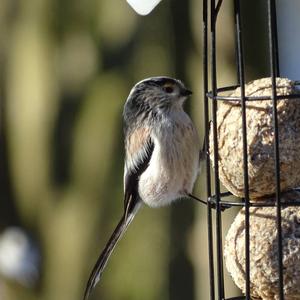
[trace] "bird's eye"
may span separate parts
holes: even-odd
[[[174,91],[173,87],[169,86],[165,86],[164,89],[165,92],[168,93],[172,93]]]

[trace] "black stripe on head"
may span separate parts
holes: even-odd
[[[150,85],[163,86],[167,84],[170,84],[183,86],[183,83],[180,81],[176,79],[170,77],[164,76],[160,76],[156,77],[153,77],[146,79],[139,83],[141,83],[146,85]]]

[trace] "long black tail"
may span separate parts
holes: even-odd
[[[84,300],[87,300],[91,292],[96,285],[99,281],[107,263],[117,243],[121,238],[132,221],[137,212],[141,205],[138,203],[133,211],[128,214],[127,216],[124,214],[115,229],[106,245],[104,249],[100,255],[92,271],[87,284],[84,295]]]

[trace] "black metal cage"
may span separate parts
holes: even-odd
[[[283,283],[283,278],[281,220],[281,207],[288,205],[299,205],[299,203],[281,203],[279,138],[278,134],[277,101],[281,97],[276,95],[276,77],[280,76],[278,48],[276,5],[276,0],[266,0],[267,4],[268,44],[269,52],[268,60],[269,68],[269,74],[272,84],[272,94],[268,97],[246,97],[245,92],[245,59],[243,45],[242,15],[240,6],[242,0],[233,0],[235,24],[235,47],[237,84],[233,86],[219,87],[217,81],[217,62],[216,58],[217,52],[216,41],[218,32],[217,27],[219,13],[222,9],[223,0],[203,0],[203,63],[204,105],[205,139],[209,141],[210,130],[213,130],[213,161],[214,169],[211,165],[209,143],[206,141],[206,175],[208,210],[207,210],[210,278],[210,299],[236,299],[251,299],[250,292],[250,281],[249,236],[249,208],[256,205],[266,206],[271,204],[266,202],[252,203],[249,198],[248,165],[246,113],[246,105],[248,101],[265,100],[272,100],[273,108],[272,107],[274,135],[274,144],[276,195],[276,201],[272,205],[276,206],[277,219],[276,217],[278,238],[277,242],[278,250],[278,265],[279,279],[277,295],[280,300],[284,300]],[[218,101],[234,100],[229,96],[224,96],[223,91],[233,91],[236,87],[240,87],[241,96],[233,98],[240,103],[242,114],[243,171],[244,179],[244,198],[238,200],[228,201],[229,192],[223,193],[220,190],[217,137],[217,113]],[[225,208],[229,208],[234,206],[245,207],[245,276],[246,280],[245,295],[232,298],[226,298],[226,289],[224,285],[222,226],[222,213]],[[299,95],[288,95],[288,98],[299,98]]]

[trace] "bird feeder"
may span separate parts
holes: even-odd
[[[300,191],[296,188],[300,187],[300,95],[299,82],[281,76],[279,66],[276,0],[266,0],[267,9],[265,15],[267,27],[267,38],[268,54],[265,58],[269,68],[269,75],[247,82],[245,73],[244,36],[243,28],[245,20],[241,8],[242,0],[232,0],[235,25],[233,33],[235,38],[236,82],[230,86],[219,86],[217,79],[218,72],[217,57],[222,57],[217,48],[218,29],[221,25],[219,16],[223,7],[223,1],[203,0],[203,63],[204,113],[206,148],[207,217],[210,279],[210,300],[218,299],[223,300],[262,299],[291,300],[300,299],[300,224]],[[224,232],[222,219],[225,209],[239,207],[240,209],[228,232]],[[243,295],[229,296],[224,281],[224,272],[229,273]]]

